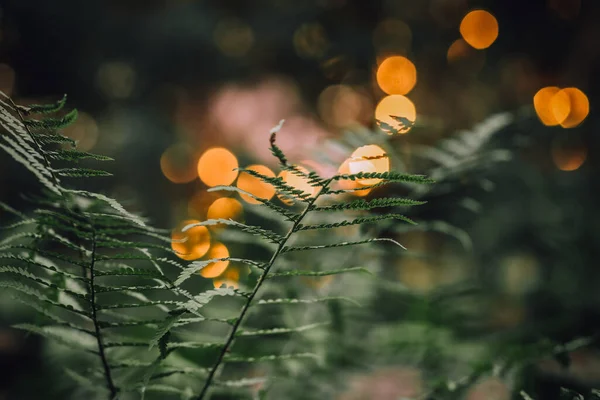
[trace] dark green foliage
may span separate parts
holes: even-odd
[[[271,133],[271,150],[284,170],[304,178],[320,191],[312,196],[286,184],[281,178],[270,178],[249,170],[243,171],[275,187],[278,194],[292,200],[297,205],[289,209],[231,186],[210,189],[237,192],[256,198],[264,209],[274,214],[285,234],[258,226],[225,219],[210,220],[184,227],[184,232],[197,226],[224,225],[256,241],[263,241],[273,246],[269,259],[226,257],[182,264],[174,258],[166,232],[148,226],[142,218],[128,212],[115,200],[102,194],[74,189],[63,185],[61,177],[91,178],[111,175],[105,171],[61,165],[85,160],[110,161],[108,157],[58,147],[73,142],[57,131],[76,120],[77,112],[73,110],[60,117],[51,116],[64,108],[66,97],[54,105],[17,106],[5,94],[0,104],[1,148],[36,176],[45,189],[45,195],[30,202],[34,212],[24,214],[5,204],[0,207],[15,218],[4,227],[0,248],[0,287],[9,289],[16,299],[37,311],[43,319],[19,324],[17,328],[43,336],[72,350],[81,350],[88,355],[86,371],[66,367],[66,375],[85,390],[106,393],[107,398],[116,398],[127,392],[138,392],[143,397],[155,392],[176,394],[201,399],[208,398],[211,392],[230,392],[240,396],[256,385],[262,385],[260,399],[265,397],[267,388],[286,376],[241,377],[230,374],[243,366],[297,362],[321,364],[322,355],[307,350],[276,353],[247,352],[247,340],[299,336],[322,329],[330,323],[325,320],[259,328],[247,326],[250,315],[266,308],[272,310],[293,307],[315,307],[333,302],[358,308],[359,302],[347,296],[262,296],[261,290],[267,281],[285,288],[294,277],[318,277],[370,271],[362,266],[339,266],[334,268],[297,270],[287,253],[332,249],[378,242],[399,243],[387,238],[366,238],[313,245],[302,245],[304,232],[327,231],[347,226],[373,224],[386,220],[399,220],[414,225],[412,220],[398,213],[357,217],[343,221],[321,224],[319,215],[333,211],[340,212],[421,205],[422,201],[399,198],[348,201],[343,198],[321,204],[327,195],[342,194],[330,186],[338,180],[381,179],[380,185],[396,182],[414,184],[432,183],[427,177],[396,173],[340,175],[325,179],[313,172],[307,173],[290,164],[276,142],[277,132],[282,128],[283,120]],[[218,260],[249,266],[254,281],[248,292],[226,287],[198,291],[199,271]],[[215,317],[204,307],[220,298],[235,302],[241,310],[235,316]],[[199,335],[208,324],[220,326]],[[50,115],[39,119],[28,118],[33,114]]]

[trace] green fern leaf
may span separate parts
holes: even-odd
[[[273,243],[279,244],[283,240],[282,236],[274,232],[255,226],[249,225],[242,223],[229,219],[210,219],[205,221],[188,225],[182,228],[182,233],[194,227],[199,226],[203,226],[226,225],[238,227],[242,231],[251,234],[255,236],[259,236]]]
[[[18,110],[22,112],[24,115],[37,114],[52,114],[57,112],[64,108],[67,99],[67,95],[65,93],[61,99],[55,103],[47,104],[34,104],[26,106],[19,105],[17,106]]]
[[[294,359],[308,359],[319,360],[319,356],[313,353],[303,352],[305,353],[284,354],[276,355],[271,355],[256,357],[246,357],[233,355],[228,355],[224,357],[224,361],[232,363],[253,363],[269,361],[289,360]]]
[[[394,219],[403,221],[416,226],[416,222],[405,216],[400,214],[384,214],[370,217],[357,218],[353,220],[333,223],[327,224],[305,225],[299,224],[296,230],[299,231],[307,230],[324,229],[330,229],[360,224],[366,224],[385,220],[389,220]]]
[[[350,267],[350,268],[327,270],[321,271],[299,270],[290,270],[282,272],[273,272],[268,274],[267,278],[285,277],[306,276],[318,277],[323,276],[335,275],[347,273],[356,272],[366,273],[371,275],[371,272],[367,269],[363,267]]]
[[[378,199],[368,200],[359,199],[349,202],[336,204],[329,206],[311,206],[310,211],[333,211],[356,210],[369,210],[375,208],[395,207],[402,206],[415,206],[424,204],[427,202],[401,198],[376,198]]]
[[[75,150],[58,150],[54,151],[50,151],[46,153],[49,158],[55,160],[76,162],[83,159],[92,159],[98,161],[115,161],[111,157]]]
[[[247,196],[252,198],[271,210],[283,217],[289,221],[294,221],[299,215],[276,205],[270,201],[259,197],[251,193],[234,186],[216,186],[207,190],[208,192],[219,191],[227,191],[236,192]]]
[[[38,326],[30,324],[18,324],[13,326],[14,328],[24,330],[44,337],[72,348],[74,347],[93,354],[98,354],[98,352],[95,348],[96,340],[92,335],[86,335],[81,333],[76,333],[71,330],[63,328],[47,326]]]
[[[75,108],[68,113],[64,116],[60,118],[46,118],[41,120],[29,119],[23,121],[25,125],[30,127],[37,128],[41,128],[53,130],[63,129],[74,123],[78,116],[78,112]]]
[[[304,325],[293,328],[276,328],[257,330],[255,331],[239,330],[236,336],[245,336],[243,337],[252,336],[264,336],[284,334],[293,333],[298,333],[318,328],[323,326],[330,325],[327,321],[326,323],[316,323]]]
[[[59,176],[81,178],[90,177],[113,176],[108,172],[100,170],[89,169],[85,168],[65,168],[61,169],[54,170]]]
[[[282,249],[282,253],[286,253],[300,251],[314,250],[331,248],[351,246],[370,243],[375,242],[379,242],[383,241],[392,243],[400,247],[405,250],[407,249],[396,241],[392,239],[388,238],[373,238],[359,241],[345,242],[324,245],[304,246],[295,246],[287,247],[287,246]]]

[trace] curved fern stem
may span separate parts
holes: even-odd
[[[104,344],[103,343],[97,316],[96,296],[95,285],[95,273],[96,249],[96,232],[92,227],[92,246],[90,266],[90,272],[89,293],[92,311],[92,316],[99,353],[103,366],[107,387],[110,393],[109,399],[115,399],[117,394],[117,389],[114,384],[111,374],[111,371],[106,357]]]
[[[211,369],[202,390],[196,400],[203,400],[207,395],[218,369],[222,364],[223,360],[234,340],[244,318],[248,311],[252,302],[279,256],[284,253],[284,248],[289,240],[297,230],[304,218],[311,210],[313,206],[322,193],[326,192],[328,187],[331,183],[333,179],[323,180],[322,188],[307,204],[304,210],[298,216],[289,230],[283,238],[269,261],[266,265],[254,288],[248,297],[246,302],[242,308],[240,315],[233,326],[219,355],[215,363]]]

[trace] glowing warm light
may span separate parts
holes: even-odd
[[[224,283],[228,287],[232,287],[238,290],[239,286],[240,272],[238,268],[229,266],[222,275],[215,279],[213,279],[213,284],[215,288],[220,288]]]
[[[572,128],[577,126],[582,123],[589,113],[589,101],[586,95],[580,90],[576,88],[565,88],[555,95],[555,97],[561,96],[559,97],[567,96],[569,100],[569,112],[565,118],[561,120],[560,124],[564,128]]]
[[[403,134],[408,132],[412,127],[405,127],[400,125],[400,123],[390,116],[403,117],[414,123],[416,119],[416,108],[410,99],[402,95],[391,95],[383,98],[376,107],[375,114],[375,118],[399,130],[399,133]]]
[[[171,236],[172,240],[171,247],[177,256],[185,260],[194,260],[204,256],[209,249],[210,245],[210,234],[207,228],[203,226],[194,227],[184,232],[181,230],[186,226],[191,224],[200,223],[196,220],[185,220],[174,229]]]
[[[232,198],[221,198],[214,201],[209,207],[207,213],[207,219],[226,219],[239,220],[243,213],[243,208],[242,204],[238,201]]]
[[[376,76],[378,84],[383,91],[388,94],[392,94],[405,95],[413,89],[417,81],[417,73],[416,68],[412,62],[406,58],[401,56],[394,56],[386,59],[379,66]]]
[[[412,289],[423,292],[429,292],[437,286],[436,274],[433,266],[424,260],[413,258],[406,258],[401,261],[399,275],[400,280],[403,284]]]
[[[533,102],[536,113],[538,117],[543,124],[547,126],[554,126],[559,124],[559,121],[557,121],[555,115],[551,106],[551,101],[554,96],[561,90],[557,87],[551,86],[549,87],[545,87],[541,89],[534,95]]]
[[[175,183],[187,183],[192,181],[197,177],[196,170],[196,158],[194,150],[189,146],[183,143],[179,143],[171,146],[161,155],[160,162],[161,169],[166,178]]]
[[[192,195],[188,201],[187,206],[188,215],[193,218],[203,220],[207,219],[207,211],[210,205],[215,201],[221,197],[215,192],[208,192],[205,190],[200,190]]]
[[[562,124],[570,114],[571,108],[570,98],[568,94],[562,90],[560,90],[555,94],[554,94],[550,100],[549,105],[555,120],[558,124]]]
[[[447,52],[447,59],[450,64],[460,59],[466,58],[470,53],[473,49],[462,39],[456,39],[450,46]]]
[[[499,31],[498,23],[495,17],[487,11],[481,10],[475,10],[468,13],[461,22],[460,27],[460,33],[465,41],[474,48],[479,50],[487,48],[497,39]]]
[[[552,158],[557,168],[563,171],[575,171],[581,167],[587,158],[587,149],[581,145],[573,147],[574,146],[564,146],[559,144],[555,144],[551,151]]]
[[[213,148],[206,151],[199,159],[197,168],[200,179],[208,186],[229,185],[235,180],[238,174],[237,167],[238,169],[238,161],[234,154],[224,148]]]
[[[221,261],[217,261],[209,264],[203,268],[199,271],[200,275],[206,278],[215,278],[221,275],[226,269],[229,264],[229,260],[225,260]],[[214,243],[208,252],[207,257],[209,259],[220,259],[229,257],[229,252],[227,248],[224,244],[220,243]]]
[[[97,124],[93,117],[87,113],[79,111],[77,120],[74,123],[63,130],[64,135],[74,139],[77,143],[77,149],[84,151],[89,151],[96,145],[99,134],[99,129]]]
[[[380,147],[376,145],[367,145],[357,148],[352,154],[349,160],[348,167],[351,174],[366,173],[384,173],[390,171],[390,165],[389,158],[384,150]],[[356,181],[363,185],[373,185],[381,182],[381,179],[362,179]]]
[[[528,292],[535,288],[536,284],[538,284],[540,279],[540,266],[538,261],[532,254],[515,254],[504,258],[499,265],[502,273],[501,279],[505,291],[514,295],[520,295]]]
[[[295,188],[309,194],[314,197],[318,192],[318,188],[313,186],[309,183],[308,178],[300,176],[289,171],[284,170],[277,176],[283,179],[284,183]],[[278,198],[283,202],[289,205],[293,204],[292,200],[283,195],[278,194]],[[309,171],[305,168],[301,166],[296,166],[301,172],[305,174],[309,174]]]
[[[305,24],[299,27],[294,33],[293,42],[296,52],[300,57],[309,58],[318,58],[322,56],[330,45],[325,30],[321,25],[315,23],[313,24]]]
[[[341,188],[345,190],[351,190],[359,188],[363,186],[357,181],[347,180],[340,180],[338,183]],[[346,159],[341,165],[338,171],[339,174],[351,174],[349,166],[350,159]],[[371,187],[367,189],[359,190],[354,190],[351,194],[361,197],[368,195],[372,191]]]
[[[214,32],[214,39],[217,46],[221,52],[227,56],[236,58],[246,55],[252,47],[254,40],[254,34],[252,28],[244,22],[237,19],[232,18],[219,21]]]
[[[258,197],[269,201],[275,195],[275,188],[270,184],[263,182],[258,178],[244,172],[241,172],[237,181],[237,187]],[[269,177],[274,178],[275,176],[274,172],[264,165],[252,165],[245,168]],[[260,204],[259,201],[245,194],[240,194],[241,198],[245,201],[251,204]]]

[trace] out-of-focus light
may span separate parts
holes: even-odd
[[[357,148],[352,154],[349,160],[348,167],[351,174],[366,173],[384,173],[390,171],[390,165],[389,158],[384,150],[380,147],[376,145],[367,145]],[[381,182],[381,179],[360,179],[356,181],[363,185],[373,185]]]
[[[239,289],[240,272],[238,267],[229,266],[222,275],[214,279],[213,280],[213,284],[215,288],[220,288],[224,283],[228,287],[232,287],[236,289]]]
[[[347,190],[354,190],[351,194],[361,197],[366,196],[373,190],[371,188],[359,190],[355,190],[353,189],[358,189],[363,186],[358,181],[346,180],[341,180],[337,183],[342,189]],[[345,174],[343,175],[351,174],[349,167],[350,159],[346,159],[341,165],[338,170],[338,174]]]
[[[567,115],[560,123],[563,128],[572,128],[580,125],[589,113],[589,101],[586,95],[579,89],[571,87],[563,89],[554,96],[562,98],[565,96],[568,97],[569,105],[569,111]]]
[[[312,186],[309,182],[308,178],[298,175],[286,170],[280,172],[279,177],[288,185],[293,187],[298,190],[302,190],[304,193],[308,193],[311,197],[316,195],[318,192],[318,188]],[[283,195],[278,194],[279,199],[286,204],[290,205],[293,204],[293,200],[290,199]],[[296,166],[298,170],[305,174],[309,174],[309,171],[305,168],[301,166]]]
[[[199,271],[200,275],[206,278],[215,278],[221,275],[226,269],[229,264],[229,260],[225,260],[221,261],[217,261],[209,264],[203,268]],[[213,244],[207,254],[207,259],[220,259],[229,257],[229,252],[227,248],[224,244],[218,242]]]
[[[200,190],[192,195],[188,201],[187,207],[188,215],[193,218],[203,220],[207,219],[207,211],[210,205],[215,201],[221,197],[215,192],[208,192],[205,190]]]
[[[548,7],[552,10],[559,16],[564,19],[569,20],[573,20],[579,15],[581,7],[581,0],[548,0]]]
[[[572,144],[562,143],[556,140],[553,144],[551,151],[552,158],[557,168],[563,171],[574,171],[580,168],[587,158],[587,149],[582,143]]]
[[[375,29],[373,33],[373,44],[379,53],[386,52],[395,52],[405,54],[409,51],[412,39],[412,33],[410,28],[404,21],[392,19],[387,19],[380,22]]]
[[[413,127],[404,127],[400,125],[400,123],[390,116],[403,117],[414,123],[416,119],[416,108],[410,99],[402,95],[390,95],[383,98],[376,107],[375,114],[375,118],[399,130],[399,133],[403,134],[408,132]]]
[[[171,146],[161,155],[160,162],[161,169],[165,177],[174,183],[187,183],[192,181],[197,178],[196,167],[197,158],[194,151],[191,147],[184,143],[179,143]]]
[[[541,89],[534,95],[533,100],[534,107],[537,115],[540,120],[544,125],[549,126],[554,126],[559,124],[559,121],[557,121],[551,106],[551,101],[554,96],[558,93],[560,89],[554,86],[546,87]]]
[[[534,107],[539,118],[544,125],[551,126],[560,125],[565,128],[572,128],[577,126],[582,123],[589,113],[589,101],[586,95],[580,90],[576,88],[569,88],[561,89],[553,87],[546,87],[541,89],[535,94],[533,99]]]
[[[399,278],[402,284],[414,290],[425,293],[430,291],[438,285],[437,280],[436,273],[432,265],[424,260],[416,258],[410,258],[406,257],[401,260],[399,267]]]
[[[460,33],[465,41],[474,48],[481,50],[490,47],[498,37],[499,29],[497,19],[490,13],[483,10],[474,10],[465,15],[460,25]]]
[[[15,79],[15,72],[13,68],[9,65],[4,63],[0,63],[0,90],[9,96],[12,95]]]
[[[63,130],[64,135],[74,139],[77,143],[77,149],[84,151],[89,151],[96,145],[99,134],[99,129],[97,124],[93,117],[87,113],[80,111],[76,120],[74,123]]]
[[[97,85],[102,92],[109,97],[118,98],[125,98],[130,97],[134,90],[136,78],[136,73],[132,66],[123,62],[118,62],[105,62],[99,67],[96,78]]]
[[[501,278],[503,285],[505,291],[513,295],[522,295],[532,290],[540,280],[540,266],[538,260],[533,256],[529,254],[516,254],[507,257],[501,261]]]
[[[194,260],[200,258],[206,254],[210,247],[210,234],[207,228],[203,226],[196,226],[182,233],[182,229],[186,226],[191,224],[200,223],[196,220],[186,220],[179,224],[177,228],[173,230],[171,235],[172,241],[171,246],[176,255],[180,258],[186,260]]]
[[[340,128],[346,127],[355,123],[365,122],[369,117],[367,114],[372,111],[372,104],[365,94],[361,93],[349,86],[345,85],[331,85],[324,89],[320,95],[318,101],[318,108],[321,118],[327,123],[335,127]]]
[[[241,219],[243,212],[243,208],[242,204],[238,201],[232,198],[228,198],[220,198],[214,201],[209,207],[207,211],[207,219],[230,219],[238,221]]]
[[[379,87],[387,94],[393,94],[404,95],[410,92],[414,87],[417,81],[417,73],[416,68],[410,60],[402,56],[393,56],[385,59],[379,66],[376,75]]]
[[[447,59],[449,63],[453,63],[461,59],[468,57],[470,53],[472,48],[462,39],[456,39],[450,46],[447,53]]]
[[[258,178],[244,172],[241,172],[237,181],[237,187],[262,199],[269,200],[275,195],[275,188],[270,184],[263,182]],[[274,178],[275,176],[274,172],[264,165],[251,165],[245,168],[254,171],[268,177]],[[241,198],[245,201],[251,204],[260,204],[259,201],[245,194],[240,194]]]
[[[294,33],[293,42],[296,52],[300,57],[307,58],[321,58],[329,46],[329,41],[323,27],[317,23],[310,23],[308,24],[304,24],[297,29]]]
[[[218,148],[212,148],[203,153],[198,162],[197,169],[199,178],[208,186],[229,185],[236,179],[238,173],[237,169],[238,167],[238,162],[236,156],[228,150],[224,148],[216,147]]]
[[[242,57],[248,53],[254,42],[254,36],[252,28],[243,21],[236,19],[224,19],[219,22],[216,27],[214,33],[214,39],[217,46],[221,52],[227,56],[235,58]]]

